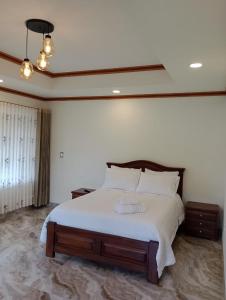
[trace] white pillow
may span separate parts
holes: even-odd
[[[145,169],[145,172],[148,173],[155,175],[166,175],[177,176],[179,175],[179,171],[171,171],[173,172],[169,171],[161,171],[163,172],[158,171],[154,171],[149,169]]]
[[[112,165],[111,168],[114,169],[118,169],[131,170],[137,170],[141,171],[141,167],[140,169],[130,168],[124,168]]]
[[[121,189],[129,191],[135,191],[138,185],[139,180],[141,172],[141,170],[139,169],[118,168],[117,168],[106,168],[105,180],[103,186],[101,187],[106,188],[110,188]]]
[[[136,190],[138,192],[148,193],[161,195],[174,196],[176,195],[179,183],[180,177],[178,176],[170,176],[154,175],[150,173],[146,173],[142,172],[140,177],[139,184]]]

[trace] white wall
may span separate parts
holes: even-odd
[[[57,102],[51,104],[52,114],[51,172],[51,202],[62,202],[70,198],[70,190],[80,187],[99,187],[104,180],[105,161],[125,162],[132,160],[145,159],[171,166],[185,167],[184,192],[184,199],[188,200],[218,203],[223,207],[224,191],[224,181],[226,142],[225,136],[226,122],[226,97],[205,97],[203,98],[188,98],[144,100],[91,101],[69,102]],[[64,151],[64,159],[59,158],[59,151]]]

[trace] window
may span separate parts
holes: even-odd
[[[37,109],[30,108],[4,102],[0,102],[0,214],[26,206],[31,205],[34,192],[35,166],[36,140],[37,114]]]

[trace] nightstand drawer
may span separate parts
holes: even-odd
[[[190,218],[192,219],[187,218],[185,221],[185,227],[188,228],[197,228],[201,230],[201,229],[214,230],[216,229],[216,222],[207,221],[203,219],[194,219]]]
[[[220,209],[218,205],[205,203],[193,202],[190,201],[186,203],[185,214],[185,232],[188,234],[193,236],[216,240],[219,238],[219,221]]]
[[[217,217],[217,214],[213,214],[208,212],[197,211],[191,210],[187,210],[186,213],[186,218],[190,219],[203,220],[212,221],[216,221]]]
[[[188,228],[187,227],[186,232],[189,234],[193,236],[206,238],[209,239],[216,239],[216,231],[214,230],[209,230],[202,228],[203,229],[195,228]]]

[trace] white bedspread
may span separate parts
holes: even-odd
[[[115,189],[105,189],[101,188],[91,193],[75,199],[64,202],[51,211],[44,222],[40,238],[41,243],[46,243],[46,236],[47,232],[46,227],[48,221],[54,221],[61,225],[73,227],[115,235],[145,241],[159,241],[159,246],[156,259],[158,268],[158,275],[160,277],[165,266],[171,265],[175,263],[175,257],[171,245],[175,236],[176,232],[184,217],[183,205],[179,195],[172,197],[153,195],[145,193],[127,192]],[[144,203],[146,209],[144,213],[121,215],[113,211],[118,200],[126,193]]]

